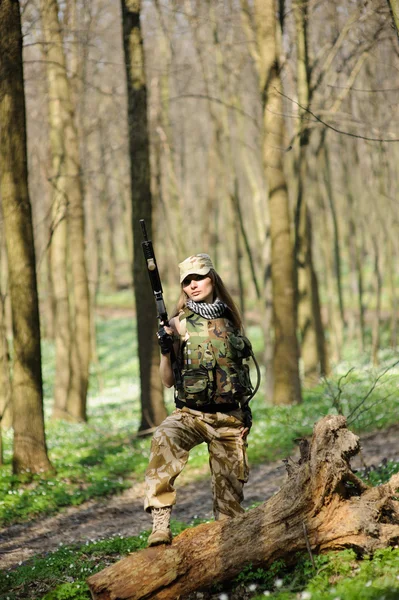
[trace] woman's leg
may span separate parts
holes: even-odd
[[[234,417],[224,416],[214,426],[216,435],[209,444],[210,464],[212,479],[213,507],[215,518],[220,519],[237,516],[245,511],[240,504],[243,500],[243,487],[248,478],[249,472],[246,451],[246,442],[240,436],[240,429],[242,423]]]
[[[170,507],[176,503],[176,492],[173,486],[175,480],[187,463],[190,450],[204,440],[200,433],[196,428],[195,417],[180,410],[176,410],[169,416],[162,423],[157,429],[152,440],[150,458],[145,477],[146,489],[144,507],[149,513],[153,507],[157,508]]]

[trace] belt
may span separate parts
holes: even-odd
[[[213,403],[197,405],[198,404],[185,402],[175,398],[175,403],[177,408],[183,408],[185,407],[202,412],[214,414],[218,412],[225,413],[231,412],[240,408],[240,404],[236,403],[221,403],[219,404]]]

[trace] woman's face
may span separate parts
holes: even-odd
[[[184,279],[182,284],[184,291],[190,299],[196,302],[200,302],[213,303],[213,286],[212,279],[208,275],[204,275],[190,274]]]

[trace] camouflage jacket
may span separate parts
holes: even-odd
[[[233,325],[230,320],[224,317],[209,320],[186,309],[179,314],[180,328],[180,341],[179,360],[182,373],[183,385],[182,389],[177,392],[177,399],[188,406],[202,410],[211,410],[210,406],[218,405],[218,410],[231,410],[238,405],[243,398],[251,393],[252,388],[249,376],[249,368],[247,364],[243,364],[243,359],[250,357],[250,342]]]

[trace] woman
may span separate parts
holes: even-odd
[[[236,306],[207,254],[196,254],[179,264],[182,290],[175,312],[167,327],[161,327],[157,335],[161,351],[160,373],[163,384],[167,387],[175,386],[176,409],[157,429],[153,437],[149,464],[146,473],[146,485],[145,510],[152,513],[153,529],[148,541],[148,546],[171,542],[170,518],[172,506],[176,503],[176,494],[173,484],[187,462],[190,449],[203,442],[207,443],[212,480],[213,508],[216,520],[232,517],[242,514],[243,486],[249,477],[246,453],[246,439],[253,422],[247,400],[252,391],[248,366],[242,362],[252,354],[250,342],[242,335],[242,323]],[[170,358],[175,353],[181,375],[181,383],[176,384]]]

